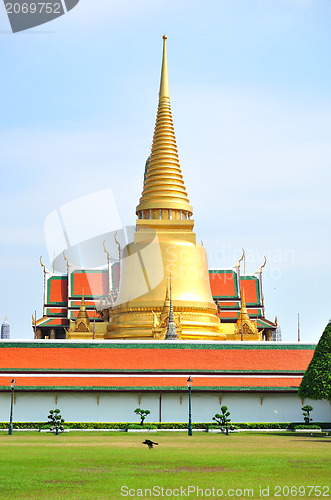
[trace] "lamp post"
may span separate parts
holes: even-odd
[[[189,390],[189,419],[188,432],[188,436],[192,436],[192,424],[191,405],[191,390],[193,383],[191,376],[189,376],[189,377],[187,380],[187,386]]]
[[[10,417],[10,421],[9,425],[8,434],[11,435],[13,434],[13,422],[12,424],[13,416],[13,410],[14,394],[16,382],[15,379],[12,379],[11,384],[11,402]]]

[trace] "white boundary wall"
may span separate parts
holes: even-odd
[[[90,393],[84,392],[22,392],[16,391],[13,415],[13,421],[46,421],[50,409],[60,408],[63,418],[68,421],[99,422],[138,422],[138,418],[133,411],[138,407],[152,411],[145,422],[158,422],[160,415],[160,393],[139,393],[108,392]],[[220,393],[199,393],[192,391],[192,422],[210,422],[215,413],[219,413],[221,405],[226,405],[230,409],[232,422],[287,422],[294,421],[299,422],[303,420],[301,408],[302,402],[295,393],[223,393],[220,400]],[[161,422],[186,422],[188,418],[188,393],[162,393],[161,402]],[[311,404],[313,408],[312,417],[315,422],[331,422],[331,404],[327,401],[317,401],[305,400],[303,404]],[[8,421],[10,409],[10,393],[0,393],[0,421]]]

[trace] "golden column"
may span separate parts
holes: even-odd
[[[188,199],[179,162],[171,111],[168,77],[166,43],[167,36],[163,36],[163,56],[158,109],[152,149],[148,164],[141,199],[135,211],[138,217],[134,241],[123,249],[121,257],[121,275],[118,299],[110,311],[110,321],[104,338],[164,339],[169,316],[165,315],[167,300],[167,280],[171,275],[173,302],[173,314],[179,339],[204,339],[225,340],[210,289],[206,252],[202,246],[196,242],[196,236],[193,230],[194,222],[191,218],[193,211]]]

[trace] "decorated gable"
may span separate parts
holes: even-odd
[[[209,271],[209,276],[212,295],[214,299],[239,299],[238,272],[238,268],[233,268],[231,269],[219,269],[221,270],[211,269]]]
[[[69,292],[69,297],[73,299],[77,299],[81,300],[83,292],[86,299],[97,299],[109,293],[109,279],[108,270],[76,270],[70,273]]]
[[[260,277],[260,273],[250,275],[240,275],[240,289],[245,291],[245,296],[246,304],[248,308],[254,306],[262,306],[262,298]]]
[[[62,306],[67,306],[68,296],[68,281],[67,276],[61,276],[50,274],[52,273],[46,273],[46,290],[45,305],[49,306],[53,305]]]

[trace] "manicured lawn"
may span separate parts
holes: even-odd
[[[136,498],[221,498],[221,493],[216,490],[222,488],[224,496],[238,498],[264,498],[260,494],[260,485],[264,490],[265,498],[325,498],[331,495],[331,441],[330,437],[286,434],[265,434],[239,433],[228,436],[198,432],[191,437],[181,432],[138,433],[74,432],[58,436],[46,434],[14,432],[13,436],[0,432],[0,495],[1,499],[107,499]],[[151,450],[141,443],[147,438],[160,443]],[[188,486],[206,490],[203,497],[201,492],[188,492]],[[150,495],[139,490],[152,489],[154,485],[161,488]],[[121,486],[124,494],[130,489],[136,490],[125,496],[121,495]],[[186,496],[179,491],[182,485]],[[254,493],[247,491],[243,489],[252,489]],[[322,488],[311,489],[307,486]],[[243,491],[233,492],[228,489]],[[264,489],[270,487],[269,493]]]

